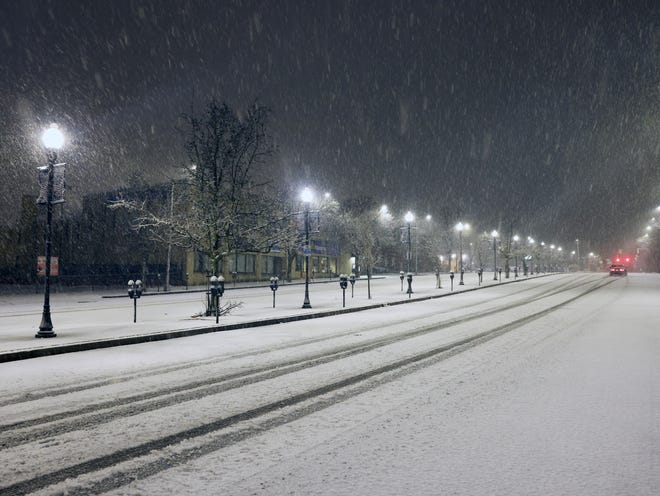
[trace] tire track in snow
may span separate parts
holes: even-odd
[[[484,343],[546,315],[614,281],[598,280],[585,286],[578,294],[542,310],[471,336],[427,350],[364,372],[347,377],[289,397],[282,398],[228,417],[219,419],[173,434],[156,439],[48,473],[1,488],[0,495],[14,495],[25,494],[56,485],[64,481],[103,470],[116,469],[109,475],[80,487],[67,488],[67,494],[96,494],[121,487],[135,480],[150,476],[175,465],[182,464],[275,427],[285,424],[357,395],[378,385],[415,371]],[[202,441],[191,447],[179,447],[180,443],[193,442],[198,439]],[[251,421],[251,425],[240,427],[246,421]],[[213,436],[210,442],[201,437]],[[132,466],[122,468],[127,462]]]

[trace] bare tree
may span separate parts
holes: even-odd
[[[137,212],[135,227],[148,231],[152,238],[199,251],[208,257],[213,273],[221,270],[223,257],[238,249],[269,250],[273,237],[271,233],[274,226],[270,203],[265,201],[266,181],[257,181],[265,177],[259,169],[273,153],[271,141],[265,132],[269,110],[256,104],[250,106],[243,115],[239,115],[225,103],[212,99],[201,116],[195,114],[185,115],[183,131],[188,162],[184,166],[178,195],[173,194],[167,207],[154,208],[145,201],[123,199],[115,203],[112,207],[125,207]]]
[[[380,259],[381,255],[381,246],[382,240],[387,238],[386,234],[387,226],[382,224],[380,212],[376,207],[372,198],[361,198],[346,202],[340,216],[342,223],[345,238],[344,242],[351,247],[351,251],[360,267],[366,270],[367,277],[368,299],[371,299],[371,280],[374,268]]]

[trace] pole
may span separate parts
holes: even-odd
[[[496,253],[496,238],[497,237],[493,236],[493,245],[494,265],[494,279],[492,279],[496,281],[498,280],[497,275]]]
[[[170,289],[170,277],[171,263],[172,241],[172,232],[173,214],[174,202],[173,198],[174,190],[174,181],[171,185],[170,198],[170,224],[168,232],[168,246],[167,253],[166,274],[164,290],[167,293]]]
[[[134,323],[136,323],[137,307],[137,298],[133,298],[134,306]]]
[[[411,225],[409,222],[407,225],[408,235],[408,239],[407,268],[407,272],[410,273],[411,255]]]
[[[463,229],[459,230],[459,246],[460,266],[460,280],[459,285],[464,285],[463,274],[464,273],[463,266],[462,242],[462,230]]]
[[[309,254],[310,250],[309,227],[309,217],[310,213],[308,204],[305,208],[305,238],[306,242],[305,247],[305,291],[304,302],[302,308],[307,309],[312,308],[309,298]]]
[[[53,199],[54,168],[57,158],[56,151],[49,151],[48,156],[47,209],[46,233],[45,242],[46,257],[45,270],[45,282],[44,301],[42,317],[39,329],[35,337],[42,338],[56,337],[51,319],[49,298],[50,296],[50,275],[51,255],[52,219],[53,207],[52,203]]]

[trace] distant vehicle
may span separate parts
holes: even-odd
[[[611,276],[626,276],[627,274],[627,269],[625,265],[619,264],[613,264],[610,266],[610,270],[609,272]]]
[[[615,265],[620,265],[626,267],[626,268],[632,265],[634,259],[631,255],[625,254],[616,254],[612,259],[612,264]]]

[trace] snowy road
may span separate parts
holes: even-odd
[[[660,488],[660,332],[657,325],[660,276],[635,274],[619,280],[598,274],[578,274],[536,279],[444,298],[309,321],[3,364],[0,403],[0,494],[467,494],[594,494],[659,494]]]

